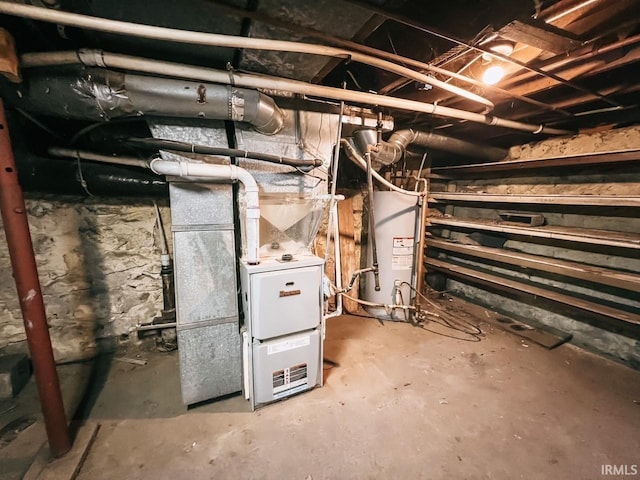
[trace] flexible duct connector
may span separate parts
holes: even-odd
[[[413,144],[476,158],[487,161],[498,161],[506,157],[508,151],[495,147],[480,145],[454,138],[448,137],[434,133],[407,129],[394,132],[387,142],[377,142],[377,132],[372,129],[362,129],[353,133],[354,141],[362,157],[368,146],[376,146],[372,151],[372,160],[374,164],[374,168],[378,169],[385,165],[390,165],[400,160],[405,153],[408,146]]]
[[[229,86],[121,73],[99,68],[88,68],[81,71],[79,75],[52,75],[41,72],[33,72],[29,77],[29,87],[11,101],[14,105],[27,110],[70,118],[94,120],[107,120],[118,117],[144,115],[150,115],[193,118],[204,118],[245,122],[251,124],[258,132],[269,135],[277,134],[283,127],[284,115],[271,98],[257,91]],[[98,65],[103,64],[98,56],[85,56],[83,62],[90,58]]]
[[[230,182],[237,181],[243,184],[245,191],[246,208],[245,227],[247,239],[247,264],[259,264],[259,222],[260,218],[259,197],[259,191],[256,181],[248,171],[234,165],[223,165],[154,159],[150,163],[151,171],[161,175],[194,178],[199,180],[206,179]]]

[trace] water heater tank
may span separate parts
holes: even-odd
[[[375,230],[379,272],[380,290],[376,291],[373,273],[364,274],[362,281],[362,298],[367,301],[386,305],[393,304],[401,298],[403,304],[408,305],[411,297],[411,292],[408,286],[404,285],[400,288],[401,296],[396,294],[396,283],[405,282],[411,284],[414,273],[414,267],[416,218],[418,210],[416,198],[396,192],[386,191],[375,191],[373,195],[375,219]],[[389,312],[383,307],[373,307],[365,306],[368,312],[378,318],[398,320],[405,320],[405,312],[400,309]],[[371,243],[367,241],[367,267],[372,265]]]

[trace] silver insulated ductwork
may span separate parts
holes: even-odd
[[[388,140],[378,143],[376,130],[370,129],[361,129],[354,132],[353,137],[356,146],[362,156],[371,146],[371,157],[375,170],[383,166],[392,164],[400,160],[405,153],[408,146],[412,144],[471,157],[486,161],[495,161],[503,159],[507,154],[506,150],[489,146],[480,145],[430,132],[420,131],[409,129],[395,131]]]
[[[282,112],[271,98],[255,90],[215,84],[128,74],[97,68],[59,72],[33,71],[29,76],[27,86],[19,91],[3,92],[3,97],[13,105],[28,111],[68,118],[104,121],[119,117],[147,115],[226,120],[250,123],[259,133],[273,135],[281,131],[284,121]]]

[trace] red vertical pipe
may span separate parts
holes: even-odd
[[[6,120],[4,105],[0,98],[0,206],[13,272],[21,309],[47,434],[51,452],[54,457],[62,456],[70,450],[71,446],[70,436],[54,359],[37,269],[22,191],[19,183]]]

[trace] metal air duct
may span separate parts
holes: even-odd
[[[284,121],[282,112],[271,98],[254,90],[214,84],[128,74],[97,68],[52,73],[40,70],[29,74],[27,87],[19,90],[5,88],[2,95],[11,105],[32,112],[68,118],[91,120],[108,120],[119,117],[147,115],[226,120],[248,122],[260,133],[271,135],[280,132]]]
[[[506,150],[490,146],[480,145],[454,138],[441,135],[431,132],[418,131],[410,129],[400,130],[393,133],[388,141],[377,143],[377,132],[372,129],[361,129],[353,133],[354,141],[362,157],[367,150],[367,146],[375,146],[371,153],[375,168],[380,168],[384,165],[390,165],[400,160],[405,153],[408,146],[412,144],[467,156],[487,161],[499,161],[508,155]]]

